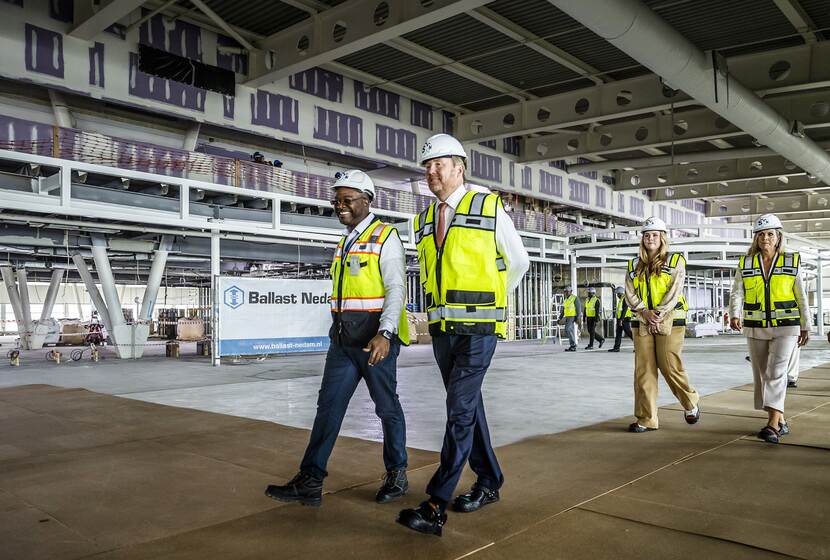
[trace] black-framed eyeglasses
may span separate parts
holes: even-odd
[[[336,207],[338,205],[342,205],[351,206],[355,202],[362,199],[364,197],[347,197],[340,199],[334,199],[329,201],[332,207]]]

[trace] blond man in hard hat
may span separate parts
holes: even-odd
[[[755,409],[767,411],[768,416],[766,424],[756,436],[770,443],[778,443],[780,437],[789,433],[790,429],[784,418],[784,404],[786,395],[788,367],[797,348],[808,342],[811,316],[803,283],[799,275],[800,253],[786,251],[782,222],[773,214],[764,214],[753,223],[753,241],[748,253],[740,258],[730,297],[730,326],[735,330],[742,330],[747,339],[753,372]]]
[[[658,369],[671,390],[683,407],[685,421],[689,424],[696,424],[700,419],[699,394],[691,385],[683,364],[682,355],[688,306],[683,293],[685,278],[685,258],[678,253],[669,253],[668,228],[664,221],[656,217],[649,217],[643,225],[639,256],[629,261],[625,285],[625,297],[636,319],[632,321],[635,351],[635,422],[629,425],[628,432],[640,433],[658,430]]]
[[[375,498],[378,503],[385,503],[404,496],[408,488],[406,472],[407,463],[405,418],[396,391],[396,361],[401,344],[409,345],[408,325],[404,311],[405,289],[405,265],[403,248],[396,229],[377,218],[369,209],[376,192],[371,178],[360,170],[351,170],[336,175],[332,205],[339,220],[346,228],[335,252],[331,269],[332,285],[331,308],[333,322],[330,332],[330,344],[317,404],[317,412],[307,448],[297,475],[285,485],[268,485],[265,494],[276,500],[314,506],[321,506],[323,481],[327,474],[327,465],[350,400],[361,379],[365,381],[383,429],[383,458],[386,469],[384,481]]]
[[[507,293],[516,287],[529,266],[528,255],[498,195],[465,185],[466,153],[459,141],[450,135],[438,134],[428,139],[422,148],[420,162],[425,168],[427,183],[437,200],[415,218],[414,225],[421,277],[426,295],[429,328],[433,338],[433,351],[447,391],[446,404],[447,420],[439,467],[427,486],[428,499],[417,508],[400,511],[397,522],[422,533],[440,535],[447,519],[446,510],[451,503],[454,511],[470,513],[499,500],[499,491],[504,478],[491,444],[481,391],[481,387],[498,339],[507,336]],[[467,461],[478,478],[470,491],[453,499],[453,494]]]

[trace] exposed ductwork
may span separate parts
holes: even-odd
[[[549,0],[549,2],[660,76],[673,88],[681,90],[757,139],[761,144],[769,147],[801,168],[830,184],[830,156],[810,139],[791,134],[791,124],[746,87],[724,72],[714,69],[716,60],[699,49],[639,0]]]

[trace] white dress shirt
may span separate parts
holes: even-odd
[[[517,231],[512,221],[501,205],[497,205],[495,238],[497,249],[504,259],[507,267],[506,276],[506,282],[508,293],[516,288],[529,267],[529,256]],[[458,187],[446,200],[447,205],[444,209],[444,238],[455,214],[455,210],[465,194],[469,191],[491,193],[489,189],[464,184]],[[436,213],[435,219],[436,229],[438,222],[438,217]]]
[[[396,333],[400,315],[403,309],[405,294],[405,262],[403,246],[398,235],[393,233],[387,239],[383,246],[379,260],[380,269],[385,292],[384,302],[380,320],[379,330],[387,330]],[[372,212],[351,231],[347,229],[342,232],[346,237],[343,247],[351,249],[350,245],[376,218]],[[346,255],[343,255],[342,262],[346,262]]]

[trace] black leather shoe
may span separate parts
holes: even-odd
[[[628,432],[635,433],[643,433],[649,431],[655,431],[658,429],[642,426],[636,422],[628,425]]]
[[[789,380],[787,383],[787,387],[790,388],[797,388],[797,381],[795,381]]]
[[[598,348],[602,348],[603,345],[605,341],[605,339],[601,339],[598,344]]]
[[[477,483],[472,486],[470,492],[456,497],[452,504],[453,511],[467,513],[476,511],[486,505],[493,503],[498,502],[500,498],[498,490],[491,490]]]
[[[284,502],[298,502],[304,505],[320,507],[322,499],[322,490],[323,480],[312,475],[311,473],[301,471],[285,485],[281,486],[275,485],[270,485],[266,488],[265,495],[273,499]]]
[[[576,347],[570,347],[563,350],[566,352],[576,352]]]
[[[408,489],[408,482],[405,468],[400,470],[388,471],[385,476],[384,483],[378,491],[375,498],[376,502],[381,503],[386,503],[392,501],[405,495]]]
[[[618,348],[611,348],[613,349],[609,349],[608,352],[620,352],[620,349]]]
[[[422,533],[442,536],[442,528],[447,520],[447,515],[437,506],[436,506],[425,500],[416,509],[404,509],[398,515],[396,522],[408,528]]]
[[[585,347],[585,350],[591,350],[593,349],[593,345],[589,345]]]

